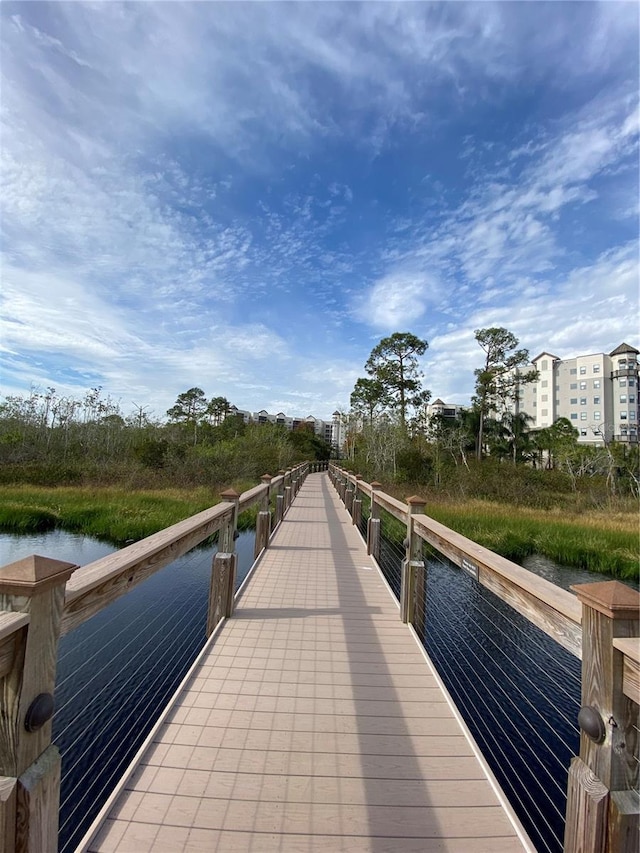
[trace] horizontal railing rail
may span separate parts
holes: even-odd
[[[613,640],[613,646],[623,654],[623,691],[627,697],[634,701],[636,705],[640,705],[640,643],[637,638],[621,638]]]
[[[565,853],[620,853],[637,849],[639,805],[638,794],[639,757],[638,699],[640,691],[640,593],[617,581],[576,585],[572,594],[435,521],[423,512],[425,501],[414,495],[405,503],[383,492],[379,483],[366,483],[360,476],[331,463],[329,469],[331,480],[355,523],[359,521],[360,494],[372,500],[366,535],[367,551],[380,561],[381,541],[380,508],[406,526],[399,595],[401,619],[406,622],[424,627],[425,568],[422,553],[424,542],[528,620],[582,662],[581,710],[577,720],[580,726],[580,755],[572,759],[567,786],[568,790],[564,847]]]

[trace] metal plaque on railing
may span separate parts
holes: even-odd
[[[464,557],[462,557],[460,567],[466,572],[470,575],[476,580],[478,580],[479,572],[478,565]]]

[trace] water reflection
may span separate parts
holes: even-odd
[[[538,554],[533,554],[524,559],[521,564],[524,568],[542,577],[567,591],[574,584],[593,583],[614,580],[612,576],[583,569],[561,566],[548,558]],[[634,588],[638,588],[638,583],[631,581],[621,581]]]

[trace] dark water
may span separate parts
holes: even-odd
[[[497,779],[537,849],[541,851],[562,851],[563,844],[567,775],[570,760],[579,750],[579,734],[576,720],[580,705],[580,661],[565,650],[468,575],[450,563],[430,560],[427,569],[427,601],[423,641],[439,673]]]
[[[216,547],[212,546],[193,550],[163,569],[60,640],[55,696],[56,708],[53,724],[53,739],[62,753],[62,770],[59,851],[74,850],[204,644],[207,602],[212,560]],[[84,565],[116,549],[90,538],[57,531],[37,536],[21,537],[0,535],[0,566],[34,553]],[[244,579],[253,561],[253,532],[242,534],[236,543],[238,554],[238,585]]]

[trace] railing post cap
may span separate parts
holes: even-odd
[[[612,619],[640,619],[640,593],[625,584],[618,581],[604,581],[592,583],[571,585],[570,589],[575,592],[580,602],[602,613]]]
[[[413,495],[406,498],[406,503],[412,507],[419,506],[425,506],[427,500],[417,495]]]
[[[370,485],[372,489],[377,489],[382,488],[382,483],[379,482],[374,480]]]
[[[36,555],[32,555],[4,566],[0,570],[0,593],[15,593],[25,595],[32,595],[40,591],[44,588],[66,582],[74,571],[78,568],[77,564],[67,562]]]
[[[261,482],[265,483],[269,483],[272,479],[272,475],[266,473],[261,476]]]
[[[240,496],[238,492],[234,488],[230,488],[220,493],[220,498],[224,501],[232,502],[237,500]]]
[[[363,479],[362,475],[358,474],[356,474],[354,475],[356,480],[361,480]]]
[[[285,469],[279,469],[278,474],[278,475],[282,475],[286,474],[286,473]]]

